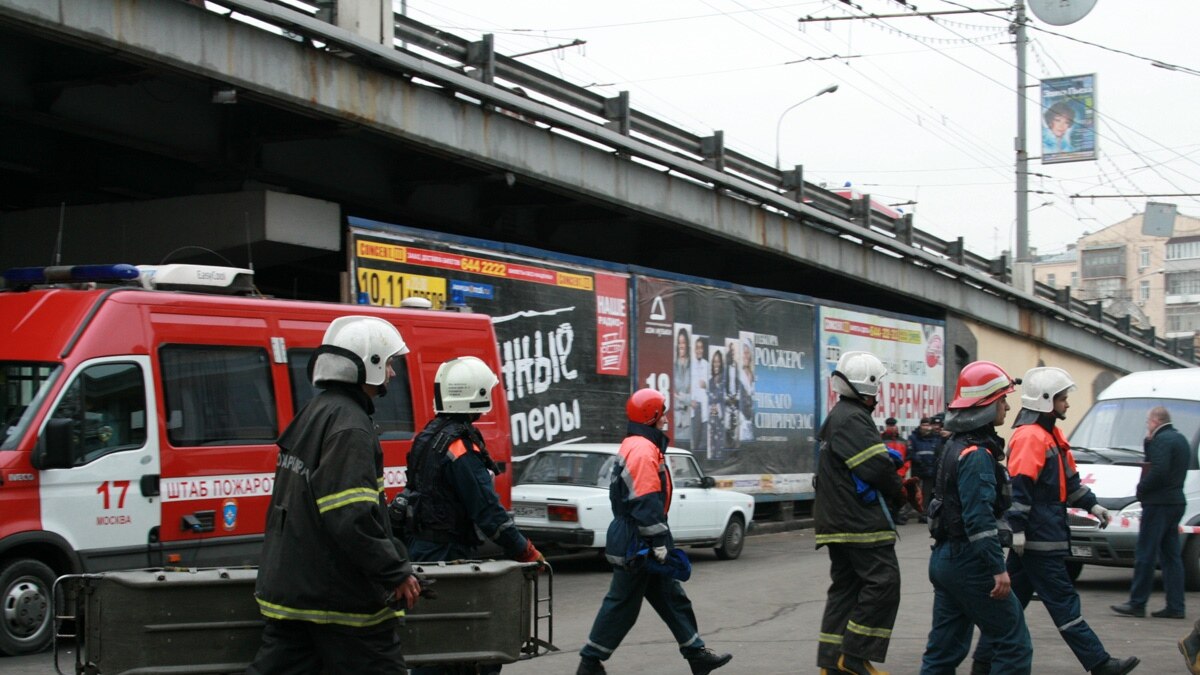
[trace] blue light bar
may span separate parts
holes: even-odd
[[[54,283],[87,282],[117,281],[138,279],[139,275],[137,267],[127,264],[108,264],[104,265],[84,265],[14,268],[2,272],[7,286],[15,286]]]

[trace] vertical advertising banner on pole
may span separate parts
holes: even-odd
[[[814,467],[815,369],[811,360],[814,310],[812,304],[637,275],[637,386],[650,386],[667,394],[671,407],[667,433],[675,446],[691,450],[706,472],[714,476],[720,486],[758,494],[809,494]]]
[[[1041,110],[1042,164],[1095,160],[1097,156],[1096,131],[1096,78],[1094,74],[1045,79],[1041,81]]]
[[[625,431],[624,404],[630,390],[628,308],[629,280],[626,276],[412,236],[396,237],[388,233],[352,228],[354,293],[362,303],[397,307],[407,297],[429,298],[436,310],[460,304],[491,317],[499,343],[503,382],[510,410],[513,456],[517,460],[546,445],[570,439],[619,440]]]
[[[927,323],[875,315],[846,309],[822,307],[820,311],[820,326],[819,339],[822,351],[821,390],[824,395],[822,420],[839,398],[830,385],[830,377],[841,354],[846,351],[867,351],[881,359],[888,371],[873,415],[880,428],[887,417],[896,417],[898,426],[905,432],[917,427],[922,417],[942,412],[946,403],[944,387],[944,326],[937,322]]]

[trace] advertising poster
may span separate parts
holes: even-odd
[[[944,380],[944,326],[939,322],[927,323],[875,315],[846,309],[822,307],[820,311],[820,326],[819,339],[822,351],[821,390],[824,394],[822,420],[837,401],[838,395],[830,386],[830,377],[841,354],[846,351],[867,351],[879,357],[888,370],[873,416],[881,429],[886,418],[895,417],[904,435],[919,425],[921,417],[943,412],[946,404]]]
[[[1083,75],[1045,79],[1041,81],[1041,110],[1042,164],[1095,160],[1097,156],[1096,141],[1096,75]]]
[[[585,438],[601,441],[620,440],[624,433],[624,404],[630,391],[628,276],[520,257],[497,251],[352,228],[354,293],[371,305],[398,306],[406,297],[417,296],[429,299],[437,310],[449,304],[465,304],[473,311],[491,315],[499,344],[503,380],[511,416],[513,455],[514,461],[554,442]]]
[[[691,450],[706,472],[716,477],[719,486],[756,494],[793,494],[810,492],[814,467],[815,371],[812,360],[814,308],[811,304],[644,276],[636,276],[637,318],[637,383],[667,393],[671,408],[668,432],[675,446]]]

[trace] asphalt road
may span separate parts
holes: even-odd
[[[685,586],[693,601],[703,637],[714,650],[733,652],[734,661],[719,673],[757,675],[815,672],[816,639],[828,581],[827,553],[814,550],[811,529],[750,537],[739,561],[719,561],[709,550],[693,551],[694,575]],[[1113,615],[1107,606],[1125,601],[1132,571],[1124,569],[1086,568],[1077,585],[1083,599],[1084,615],[1113,655],[1138,655],[1143,661],[1136,674],[1187,673],[1175,644],[1200,615],[1200,599],[1189,593],[1189,620],[1135,619]],[[507,675],[571,675],[611,574],[596,557],[574,557],[555,559],[555,641],[561,652],[504,667]],[[901,527],[902,539],[897,549],[902,569],[902,603],[887,662],[882,666],[895,675],[916,675],[930,623],[932,590],[925,573],[930,544],[925,527],[914,523]],[[687,674],[687,665],[680,657],[669,632],[647,604],[636,627],[607,664],[609,673]],[[1035,601],[1026,612],[1035,647],[1033,672],[1039,675],[1083,673],[1041,605]],[[43,675],[54,672],[50,654],[0,659],[0,673],[7,675]],[[1149,604],[1155,610],[1163,603],[1160,589]]]

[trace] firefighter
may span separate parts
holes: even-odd
[[[1014,382],[1002,368],[990,361],[976,361],[965,366],[958,377],[957,388],[945,425],[952,433],[945,448],[945,458],[938,467],[933,503],[929,504],[931,534],[935,541],[929,564],[929,576],[934,588],[933,619],[921,667],[921,675],[951,675],[968,654],[975,625],[993,642],[992,662],[971,671],[998,675],[1027,675],[1031,672],[1032,646],[1021,604],[1011,592],[1010,577],[1006,570],[1002,543],[1010,533],[1003,519],[1011,502],[1008,475],[1002,463],[1005,445],[994,429],[1003,424],[1010,408],[1005,396],[1015,390]]]
[[[1069,409],[1068,394],[1076,386],[1064,369],[1051,367],[1037,367],[1028,371],[1022,379],[1021,409],[1016,418],[1010,444],[1008,467],[1012,483],[1012,505],[1007,515],[1013,531],[1013,544],[1007,562],[1013,590],[1022,606],[1027,606],[1035,591],[1064,639],[1083,667],[1094,675],[1120,675],[1132,671],[1139,663],[1138,657],[1114,658],[1104,648],[1100,640],[1081,615],[1081,602],[1065,566],[1070,536],[1066,508],[1070,506],[1086,510],[1098,518],[1102,528],[1108,526],[1109,514],[1086,485],[1082,485],[1069,444],[1056,424]],[[975,652],[976,663],[990,663],[993,659],[995,645],[984,635]]]
[[[889,507],[898,508],[902,498],[900,478],[871,417],[886,369],[877,357],[864,351],[843,352],[831,377],[831,385],[840,397],[819,431],[820,448],[815,489],[814,519],[816,547],[828,546],[832,582],[829,589],[819,637],[817,664],[823,673],[841,672],[883,675],[870,661],[884,661],[900,599],[900,573],[894,548],[897,537]]]
[[[349,315],[332,321],[308,366],[313,384],[324,390],[305,406],[278,440],[279,454],[255,594],[266,623],[261,648],[247,672],[251,675],[336,672],[349,674],[406,672],[398,636],[399,618],[414,604],[421,588],[412,571],[404,545],[391,536],[383,493],[383,454],[372,420],[372,397],[385,395],[387,382],[394,374],[390,360],[409,351],[396,328],[380,318]]]
[[[606,672],[602,662],[609,658],[635,624],[644,599],[649,602],[671,631],[693,675],[706,675],[730,662],[732,654],[715,654],[701,639],[692,605],[679,580],[663,574],[652,573],[636,565],[638,550],[644,547],[660,563],[666,563],[673,542],[667,518],[673,488],[665,457],[669,439],[660,429],[666,422],[666,398],[661,392],[646,388],[634,392],[627,401],[628,429],[611,474],[609,493],[613,516],[607,532],[605,556],[613,566],[613,576],[586,643],[580,652],[581,659],[575,675],[602,675]]]
[[[518,561],[544,563],[544,557],[517,528],[503,506],[493,486],[493,478],[500,470],[488,453],[481,435],[472,423],[492,408],[491,393],[500,380],[482,360],[471,355],[442,362],[434,377],[434,408],[436,415],[415,438],[407,460],[407,483],[405,489],[412,516],[409,550],[414,562],[460,560],[474,557],[475,548],[483,543],[477,535],[477,531],[502,548],[505,554]],[[430,675],[455,672],[455,667],[414,668],[413,675]],[[499,672],[499,666],[484,667],[484,672]]]

